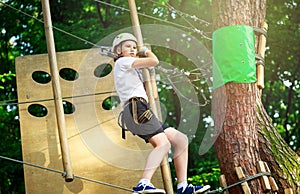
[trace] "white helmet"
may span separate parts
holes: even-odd
[[[129,41],[129,40],[133,41],[137,43],[137,40],[135,36],[129,33],[122,33],[118,35],[114,38],[112,48],[112,52],[115,52],[115,48],[120,44],[125,41]]]

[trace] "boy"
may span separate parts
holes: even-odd
[[[174,162],[178,181],[177,190],[177,194],[183,194],[202,193],[210,189],[210,185],[202,186],[198,186],[188,185],[187,180],[188,143],[187,137],[179,131],[160,122],[152,112],[148,103],[148,98],[143,83],[143,78],[141,72],[141,68],[150,68],[158,65],[159,61],[155,54],[149,50],[143,48],[141,52],[137,53],[137,40],[132,34],[126,33],[122,33],[114,38],[112,50],[116,56],[114,58],[115,62],[114,75],[115,83],[115,87],[121,101],[121,104],[124,108],[121,117],[122,123],[122,127],[126,126],[126,129],[143,139],[147,142],[151,143],[154,148],[150,153],[147,159],[145,167],[140,182],[133,188],[134,194],[141,193],[165,193],[164,190],[155,188],[151,183],[151,179],[154,173],[172,146],[174,146]],[[143,56],[143,58],[137,58],[136,55]]]

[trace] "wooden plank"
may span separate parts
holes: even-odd
[[[225,175],[221,175],[219,179],[220,185],[222,188],[227,187],[227,183],[226,180]],[[229,192],[230,191],[227,190],[223,191],[223,194],[229,194]]]
[[[263,176],[260,178],[264,193],[265,192],[267,192],[271,190],[271,188],[268,177],[267,176]],[[262,161],[258,161],[257,164],[257,168],[258,172],[267,172],[265,168],[264,162]]]
[[[247,182],[245,182],[241,183],[241,184],[244,194],[251,194],[251,191]],[[241,167],[237,167],[235,168],[236,172],[236,173],[239,179],[240,180],[244,178],[246,178]]]
[[[257,64],[257,85],[259,89],[263,89],[264,87],[264,66],[261,64]],[[262,34],[259,37],[258,50],[258,54],[264,58],[265,54],[266,42],[266,36]],[[267,23],[263,22],[261,25],[261,28],[266,31],[268,30],[268,26]]]
[[[272,191],[278,191],[279,189],[277,184],[275,180],[272,176],[267,177],[269,178],[269,180]],[[272,173],[271,172],[266,162],[264,162],[264,164],[265,168],[268,173]]]
[[[291,188],[288,188],[284,189],[284,194],[293,194],[293,190]]]

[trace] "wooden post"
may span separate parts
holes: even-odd
[[[139,51],[143,46],[143,40],[139,22],[138,16],[136,8],[136,5],[134,0],[128,0],[129,5],[132,24],[134,34],[137,39],[138,49]],[[145,84],[146,91],[149,99],[149,102],[153,111],[157,117],[157,110],[154,101],[152,88],[151,84],[149,71],[145,68],[142,71]]]
[[[65,173],[65,182],[69,182],[73,181],[73,175],[72,171],[68,145],[66,131],[66,127],[63,108],[61,91],[59,79],[59,74],[57,64],[55,47],[52,26],[52,22],[51,18],[49,0],[42,0],[42,6],[44,18],[44,23],[46,39],[47,44],[48,56],[50,65],[50,69],[52,78],[52,84],[54,99],[56,114],[59,136],[61,150],[63,166]]]
[[[264,87],[264,65],[260,64],[257,64],[257,70],[256,68],[257,78],[257,85],[259,89],[263,89]],[[259,38],[258,49],[258,55],[260,55],[263,59],[265,55],[266,40],[266,36],[264,34],[260,34]],[[261,25],[261,28],[265,31],[267,32],[268,28],[268,27],[267,23],[263,22]]]
[[[157,117],[158,117],[160,121],[162,121],[162,117],[160,103],[159,99],[157,86],[156,83],[156,77],[155,70],[153,67],[151,70],[149,70],[151,89],[152,88],[153,99],[156,106],[155,105],[157,112]],[[147,48],[151,50],[151,45],[147,44],[144,44]]]
[[[226,180],[225,175],[222,174],[219,179],[220,185],[222,188],[227,187],[227,184]],[[223,194],[229,194],[229,192],[230,191],[227,190],[223,191]]]
[[[130,13],[134,35],[136,36],[138,45],[138,49],[140,49],[143,45],[143,40],[140,26],[137,12],[135,0],[128,0],[130,11]],[[167,156],[165,156],[161,164],[161,171],[164,184],[164,188],[167,194],[171,194],[173,193],[172,180],[170,169]],[[148,70],[147,69],[143,69],[143,79],[144,77],[146,91],[148,96],[150,105],[155,115],[158,116],[158,112],[156,104],[154,100],[153,93],[153,89],[151,83],[150,75]]]
[[[247,182],[245,182],[241,183],[241,184],[244,194],[251,194],[251,191]],[[241,167],[237,167],[235,168],[236,172],[236,173],[239,179],[240,180],[244,178],[246,178]]]

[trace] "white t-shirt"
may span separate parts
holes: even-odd
[[[137,58],[131,57],[121,57],[115,62],[114,71],[114,77],[115,87],[121,101],[121,105],[124,105],[130,98],[135,97],[142,97],[146,100],[148,101],[148,98],[145,89],[144,89],[142,73],[141,74],[141,69],[131,67],[133,63]]]

